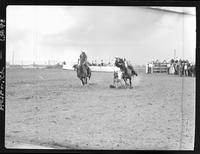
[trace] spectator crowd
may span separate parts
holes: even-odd
[[[179,59],[180,60],[174,59],[172,59],[168,62],[164,60],[163,62],[159,62],[159,60],[153,61],[147,64],[146,67],[146,73],[163,72],[168,72],[166,73],[176,75],[183,76],[189,76],[193,77],[196,76],[195,64],[187,60],[183,60]]]
[[[195,65],[194,63],[190,62],[187,60],[180,60],[182,59],[177,60],[171,59],[168,66],[168,74],[172,74],[182,76],[196,76]]]

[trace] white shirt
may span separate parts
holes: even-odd
[[[184,69],[187,70],[187,65],[184,65]]]
[[[128,66],[128,62],[126,61],[124,61],[126,69]]]

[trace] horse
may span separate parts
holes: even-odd
[[[128,67],[125,67],[125,64],[123,60],[119,61],[121,62],[117,62],[115,63],[117,67],[121,68],[120,69],[123,73],[122,72],[122,77],[126,85],[126,87],[130,86],[130,88],[134,88],[132,86],[132,81],[131,80],[133,75],[133,78],[135,74],[137,76],[138,75],[135,70],[134,70],[132,66],[128,65]],[[128,86],[127,79],[129,80],[129,84]]]
[[[87,78],[89,78],[90,80],[91,76],[91,72],[90,68],[85,66],[86,65],[79,65],[75,64],[77,65],[73,65],[74,70],[78,71],[77,72],[77,77],[81,80],[82,84],[82,85],[86,85],[87,83]]]

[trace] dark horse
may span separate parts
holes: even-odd
[[[76,65],[78,64],[74,65],[73,67],[77,72],[77,76],[81,81],[83,85],[87,84],[87,78],[91,79],[90,78],[91,76],[91,71],[89,67],[87,67],[84,65]]]
[[[129,85],[131,89],[132,87],[132,81],[131,80],[132,76],[136,75],[137,76],[138,75],[135,71],[132,66],[128,65],[128,68],[125,67],[125,64],[123,60],[121,58],[121,61],[120,59],[118,63],[116,60],[115,64],[116,66],[120,68],[120,69],[123,73],[122,72],[122,77],[126,85],[127,86],[128,86],[127,79],[129,79]]]

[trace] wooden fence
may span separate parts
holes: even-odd
[[[168,67],[169,63],[165,62],[152,62],[154,63],[147,64],[146,73],[168,73],[169,65]]]

